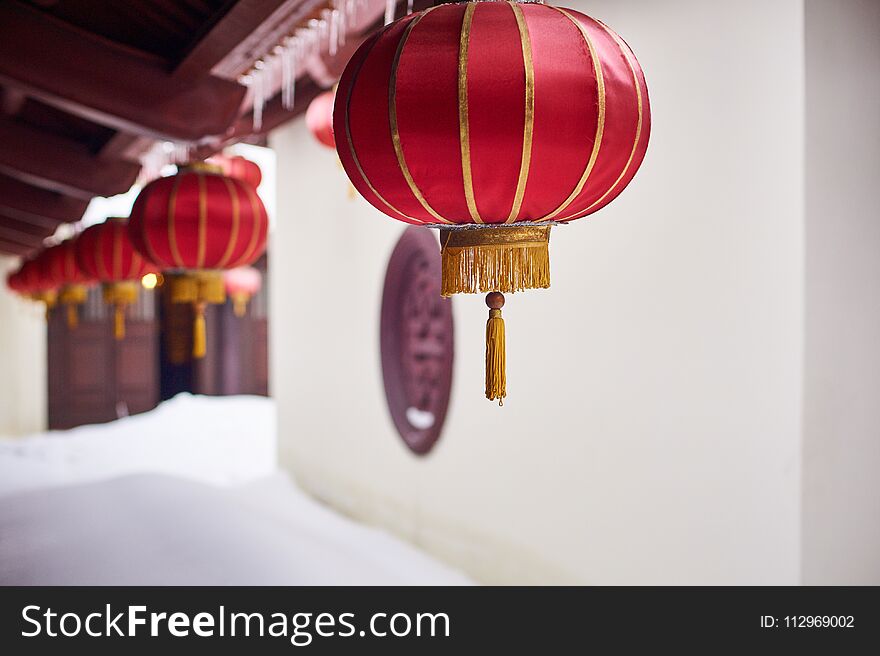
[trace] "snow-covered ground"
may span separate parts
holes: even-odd
[[[256,397],[200,397],[181,395],[150,412],[108,424],[0,441],[0,584],[174,585],[469,584],[468,578],[391,535],[347,519],[304,494],[286,474],[276,469],[275,410],[272,400]]]
[[[174,475],[217,485],[228,485],[250,481],[272,474],[276,467],[276,423],[274,402],[264,397],[249,396],[215,397],[180,394],[151,411],[105,424],[83,426],[69,431],[52,431],[22,438],[0,438],[0,495],[32,489],[83,482],[91,482],[134,473],[158,473]]]

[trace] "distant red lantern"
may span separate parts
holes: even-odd
[[[252,267],[239,267],[226,271],[223,276],[226,292],[232,300],[234,312],[237,317],[243,317],[246,312],[248,303],[252,297],[260,291],[262,284],[262,275],[258,270]]]
[[[172,303],[192,303],[196,311],[193,338],[193,357],[204,357],[206,350],[205,321],[204,315],[206,304],[223,304],[226,298],[221,270],[250,265],[264,252],[268,233],[268,217],[264,206],[253,185],[236,178],[225,175],[216,167],[197,163],[181,169],[177,174],[152,181],[140,193],[134,204],[128,231],[135,248],[162,270],[172,273],[168,278]]]
[[[307,109],[305,118],[307,127],[318,141],[323,145],[330,148],[336,148],[336,143],[333,130],[333,112],[335,96],[335,91],[322,92],[312,100]]]
[[[156,271],[155,266],[140,255],[133,247],[127,231],[128,221],[123,218],[113,217],[100,224],[91,226],[81,233],[74,244],[77,263],[85,275],[102,283],[104,302],[114,306],[114,335],[118,341],[125,337],[125,308],[137,300],[138,284],[143,276]]]
[[[33,257],[24,261],[17,271],[7,277],[7,286],[21,296],[44,304],[47,315],[57,302],[57,287],[48,274],[48,263],[45,255],[46,251],[42,250]]]
[[[45,256],[47,259],[48,275],[57,286],[58,290],[58,302],[66,306],[67,312],[67,321],[69,329],[75,329],[78,324],[78,313],[77,306],[84,304],[87,299],[89,286],[94,284],[95,280],[84,272],[77,262],[75,242],[79,237],[75,237],[46,250]]]
[[[218,166],[224,175],[244,181],[250,184],[255,188],[259,187],[262,180],[262,173],[260,168],[256,163],[241,156],[229,156],[218,154],[208,159],[207,162],[210,165]]]

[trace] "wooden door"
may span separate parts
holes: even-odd
[[[139,288],[138,301],[128,309],[125,340],[118,341],[113,337],[112,311],[102,302],[100,288],[91,289],[87,302],[79,309],[79,325],[74,329],[69,329],[64,308],[57,308],[50,313],[48,328],[48,422],[50,429],[65,429],[84,424],[108,422],[123,416],[153,409],[159,401],[158,325],[156,318],[154,293]]]

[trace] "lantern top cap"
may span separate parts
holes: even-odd
[[[203,161],[192,161],[179,167],[179,173],[188,172],[193,172],[206,173],[218,175],[223,175],[223,169],[221,166]]]

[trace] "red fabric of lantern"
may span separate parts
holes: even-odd
[[[86,285],[94,282],[94,278],[88,275],[80,266],[77,260],[75,243],[78,237],[66,241],[47,249],[48,271],[51,278],[59,287],[70,285]]]
[[[141,191],[133,207],[129,224],[129,234],[136,249],[163,270],[206,270],[232,268],[249,264],[256,260],[265,250],[268,226],[266,210],[253,185],[236,178],[197,168],[186,168],[174,175],[152,181]]]
[[[333,112],[335,96],[335,91],[326,91],[315,97],[310,103],[307,109],[305,118],[307,127],[318,141],[323,145],[332,148],[336,147],[333,125]]]
[[[123,218],[112,217],[100,224],[90,226],[80,234],[74,245],[78,265],[85,274],[95,280],[108,283],[139,280],[145,275],[156,270],[155,266],[134,249],[127,230],[128,221]]]
[[[334,119],[339,155],[351,180],[360,193],[379,210],[403,222],[437,224],[496,224],[532,221],[568,221],[595,212],[615,198],[634,176],[646,152],[650,129],[648,94],[642,71],[631,50],[616,33],[602,23],[575,11],[546,5],[509,2],[473,2],[438,6],[399,20],[366,41],[354,55],[340,81]]]
[[[47,319],[51,308],[55,305],[57,298],[57,286],[49,274],[49,262],[46,256],[47,250],[42,250],[32,258],[24,261],[16,273],[13,283],[16,287],[18,292],[34,300],[45,304]]]
[[[154,180],[143,189],[136,200],[131,215],[129,233],[136,248],[163,269],[175,272],[169,279],[171,301],[179,303],[191,303],[195,309],[193,337],[193,357],[200,358],[206,354],[206,336],[205,305],[225,303],[225,291],[219,270],[243,266],[254,262],[265,250],[268,231],[268,217],[264,206],[253,185],[236,178],[223,175],[214,166],[194,165],[182,169],[175,175]]]
[[[241,156],[237,156],[215,155],[208,159],[207,163],[213,165],[218,166],[224,175],[244,181],[256,188],[259,186],[262,180],[262,173],[260,168],[256,163]]]
[[[87,301],[88,287],[95,280],[84,272],[77,262],[75,242],[77,237],[63,242],[46,250],[45,256],[47,260],[48,274],[51,279],[58,288],[58,301],[66,307],[68,328],[72,330],[78,326],[78,312],[77,307]]]
[[[74,247],[78,264],[86,275],[103,283],[103,295],[106,303],[114,305],[115,311],[114,333],[117,339],[122,339],[125,335],[125,308],[137,300],[137,284],[145,274],[157,271],[155,265],[145,259],[134,248],[129,237],[126,218],[109,218],[103,223],[91,226],[82,232],[75,242]]]

